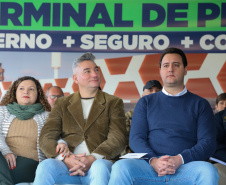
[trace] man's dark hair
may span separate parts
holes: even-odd
[[[176,48],[168,48],[164,50],[161,55],[159,63],[160,69],[161,67],[161,65],[163,57],[167,54],[179,54],[182,58],[183,64],[185,68],[187,65],[187,61],[185,53],[180,49]]]
[[[216,104],[217,106],[219,102],[223,100],[226,100],[226,93],[222,93],[219,95],[218,96],[216,99]]]

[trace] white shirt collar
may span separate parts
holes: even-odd
[[[183,90],[175,95],[173,95],[167,92],[164,88],[163,86],[162,92],[166,95],[169,96],[181,96],[185,94],[186,92],[187,94],[187,90],[186,85]]]

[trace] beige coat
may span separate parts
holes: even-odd
[[[96,95],[88,117],[85,125],[84,121],[82,108],[79,91],[69,96],[58,99],[48,118],[46,123],[41,132],[40,139],[40,148],[48,158],[55,157],[59,154],[56,153],[57,140],[61,138],[68,143],[69,149],[73,152],[76,146],[77,146],[85,140],[85,141],[90,153],[96,153],[104,156],[105,159],[114,160],[120,153],[124,148],[126,144],[126,131],[124,109],[123,102],[120,98],[110,95],[99,90]]]

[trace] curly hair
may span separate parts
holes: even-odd
[[[10,87],[0,103],[0,105],[5,106],[8,104],[15,102],[17,102],[16,95],[16,91],[20,83],[25,80],[32,80],[35,84],[37,89],[38,95],[37,99],[35,103],[41,103],[45,110],[47,111],[51,111],[51,107],[48,102],[46,98],[43,90],[41,85],[39,81],[34,78],[30,76],[25,76],[23,77],[22,77],[13,82],[13,83]]]

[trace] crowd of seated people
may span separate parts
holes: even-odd
[[[220,94],[216,100],[216,115],[211,114],[211,108],[207,101],[188,91],[182,82],[187,72],[187,62],[184,53],[176,48],[168,48],[162,54],[160,61],[160,73],[163,83],[163,88],[159,81],[151,80],[146,83],[143,89],[143,93],[134,110],[129,111],[124,114],[123,103],[121,99],[103,92],[100,88],[100,72],[94,61],[95,57],[92,53],[86,53],[73,63],[73,80],[79,87],[79,91],[65,98],[61,88],[56,86],[50,87],[44,96],[44,91],[37,80],[32,77],[22,77],[14,82],[0,104],[0,163],[0,182],[11,185],[23,182],[34,182],[33,185],[76,184],[106,185],[111,184],[129,185],[133,182],[143,184],[153,180],[166,181],[175,181],[181,175],[186,177],[182,184],[204,184],[208,181],[213,185],[218,183],[219,178],[219,184],[224,184],[226,179],[226,166],[206,162],[210,156],[226,162],[226,93]],[[119,160],[120,156],[130,152],[147,153],[148,160],[127,159]],[[203,114],[196,114],[194,119],[190,114],[186,115],[181,102],[186,102],[190,109]],[[187,121],[182,128],[179,124],[185,116]],[[187,127],[192,134],[188,135],[184,132]],[[197,128],[192,124],[198,120]],[[215,126],[217,131],[216,136],[213,131]],[[172,141],[173,138],[179,138],[179,141]],[[191,141],[197,137],[196,144]],[[196,135],[196,129],[202,130]],[[205,180],[199,177],[208,176]],[[167,130],[173,130],[170,134]],[[205,138],[205,143],[201,138]],[[193,152],[193,156],[188,153]],[[215,139],[217,143],[215,148]],[[201,109],[197,105],[201,105]],[[217,169],[220,177],[218,177]]]

